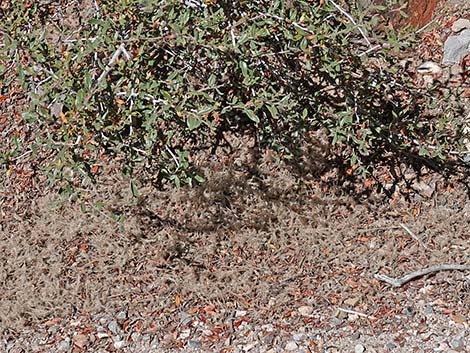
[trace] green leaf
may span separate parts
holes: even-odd
[[[202,120],[196,117],[190,116],[189,115],[186,121],[187,125],[190,130],[193,130],[197,128],[201,125],[202,121]]]
[[[139,196],[139,192],[137,187],[134,181],[134,180],[131,179],[130,184],[132,194],[134,197],[138,197]]]
[[[277,108],[273,105],[268,105],[267,108],[269,111],[273,119],[278,119],[278,112]]]
[[[258,122],[260,121],[258,117],[251,109],[245,108],[244,107],[244,111],[249,118],[251,120],[256,123],[260,123]]]
[[[243,76],[247,78],[249,78],[248,71],[248,66],[246,62],[242,61],[240,61],[240,64],[239,64],[242,71]]]

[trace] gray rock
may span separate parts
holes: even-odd
[[[263,339],[263,342],[264,344],[269,346],[273,344],[275,338],[274,334],[270,334],[266,335]]]
[[[110,331],[115,335],[117,335],[120,329],[118,324],[116,320],[112,320],[107,326]]]
[[[293,340],[297,342],[304,341],[308,338],[307,337],[304,333],[297,333],[293,335]]]
[[[291,341],[287,343],[285,347],[285,350],[290,351],[296,351],[298,349],[298,345],[293,341]]]
[[[392,342],[387,342],[389,343],[385,343],[387,344],[385,345],[388,350],[392,351],[398,348],[396,344]]]
[[[365,347],[361,344],[356,344],[354,350],[355,353],[363,353],[365,351]]]
[[[425,314],[428,315],[434,314],[434,310],[432,305],[431,304],[427,304],[424,309]]]
[[[451,340],[450,345],[454,350],[461,350],[463,347],[464,346],[463,339],[461,336],[457,336]]]
[[[121,311],[117,314],[116,318],[118,322],[123,323],[126,319],[127,321],[128,316],[126,311]]]
[[[70,347],[70,339],[71,338],[67,337],[65,339],[58,344],[57,349],[58,352],[65,352],[69,351]]]
[[[403,308],[402,311],[403,314],[409,317],[412,317],[416,315],[416,312],[414,308],[410,306],[407,306]]]
[[[470,52],[470,29],[465,29],[460,32],[459,35],[449,36],[449,37],[444,44],[443,53],[443,64],[455,64],[459,63],[462,58]]]
[[[132,341],[138,343],[136,342],[141,342],[143,338],[142,336],[143,335],[138,332],[132,332],[131,337]]]
[[[201,342],[197,340],[189,340],[188,345],[191,349],[200,349],[201,346]]]
[[[126,343],[124,340],[119,340],[121,341],[116,341],[114,344],[114,348],[116,349],[120,349],[124,347]]]
[[[180,318],[180,325],[186,325],[190,323],[192,319],[192,316],[189,314],[185,312],[180,312],[178,315],[179,320]]]
[[[454,33],[456,33],[462,31],[462,30],[470,28],[470,20],[461,18],[454,22],[451,28]]]

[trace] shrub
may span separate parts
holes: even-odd
[[[373,33],[367,22],[356,25],[330,1],[208,1],[204,4],[175,1],[115,1],[103,0],[81,26],[54,29],[50,16],[58,14],[39,2],[13,2],[6,11],[2,50],[2,79],[18,82],[29,95],[28,110],[21,113],[22,120],[38,134],[30,147],[34,154],[45,150],[52,151],[52,159],[42,165],[52,183],[62,182],[68,189],[78,181],[92,180],[102,157],[119,159],[125,173],[131,175],[138,171],[153,175],[158,186],[168,181],[177,185],[202,181],[191,161],[196,150],[214,147],[223,141],[223,133],[227,131],[255,136],[259,147],[273,149],[283,158],[297,158],[299,146],[320,130],[326,131],[337,154],[356,173],[364,175],[388,158],[400,158],[404,161],[426,163],[438,169],[456,159],[447,151],[460,149],[461,127],[451,109],[432,116],[433,94],[414,88],[406,72],[397,68],[396,59]],[[391,33],[386,39],[392,50],[411,44]],[[7,164],[22,151],[17,144],[2,157]],[[379,68],[371,63],[374,58],[384,63]]]

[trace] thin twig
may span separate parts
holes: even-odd
[[[372,46],[370,41],[366,35],[361,27],[362,26],[357,25],[357,24],[352,16],[348,13],[340,6],[337,4],[332,0],[329,1],[342,13],[342,14],[348,18],[350,22],[356,26],[370,48]]]
[[[310,34],[315,34],[311,30],[297,22],[289,22],[295,27],[296,27],[301,30]],[[261,13],[260,11],[260,14],[266,17],[271,17],[276,19],[280,21],[287,22],[285,18],[275,15],[268,13]]]
[[[112,69],[116,61],[121,54],[125,54],[124,55],[127,61],[128,60],[132,57],[130,55],[125,48],[124,44],[121,44],[115,52],[106,66],[104,70],[96,82],[95,87],[99,87],[101,83],[106,77]]]
[[[413,272],[401,278],[395,278],[384,275],[376,274],[375,273],[374,277],[379,280],[387,283],[395,287],[401,287],[405,284],[414,279],[419,278],[423,276],[441,271],[451,271],[449,270],[465,271],[470,270],[470,265],[446,264],[440,264],[442,265],[437,265]]]
[[[344,308],[337,307],[337,310],[350,314],[358,315],[358,316],[367,318],[369,319],[378,320],[378,318],[359,312],[347,309],[342,309]]]
[[[171,150],[166,144],[165,147],[166,149],[173,159],[177,167],[179,168],[180,165],[178,160],[174,153]]]
[[[428,247],[423,243],[421,239],[417,236],[404,224],[400,223],[400,227],[404,229],[408,234],[422,246],[426,249],[428,249]]]
[[[355,233],[359,234],[371,232],[384,231],[397,229],[401,228],[398,226],[385,226],[381,227],[374,227],[361,229],[357,230],[357,232]]]

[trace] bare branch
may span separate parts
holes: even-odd
[[[441,271],[451,271],[449,270],[465,271],[470,270],[470,265],[448,264],[440,264],[442,265],[437,265],[413,272],[401,278],[395,278],[384,275],[376,274],[375,273],[374,277],[379,280],[387,283],[395,287],[400,287],[414,279],[419,278],[423,276]]]
[[[349,19],[349,21],[357,27],[360,33],[363,37],[369,47],[371,47],[372,46],[370,41],[363,30],[360,25],[358,25],[352,16],[348,13],[340,6],[333,1],[334,0],[329,0],[343,15]]]

